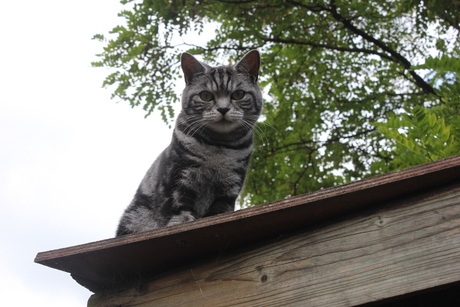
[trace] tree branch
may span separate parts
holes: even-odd
[[[340,136],[324,141],[319,141],[309,140],[298,142],[297,142],[286,144],[280,147],[270,150],[271,154],[269,155],[272,155],[289,151],[296,151],[303,148],[307,148],[312,151],[316,151],[318,149],[316,148],[311,148],[307,146],[310,144],[321,144],[320,147],[322,147],[328,144],[336,142],[340,140],[341,139],[350,139],[366,134],[370,133],[375,131],[376,129],[374,126],[373,128],[367,129],[348,136]],[[295,148],[293,149],[289,149],[293,147]],[[284,149],[287,151],[282,151]]]
[[[412,64],[406,58],[396,51],[381,41],[375,38],[353,25],[350,20],[347,19],[338,12],[335,4],[335,0],[331,0],[330,4],[330,8],[325,9],[329,11],[333,18],[342,23],[347,29],[363,38],[377,46],[389,54],[390,54],[393,61],[402,64],[405,69],[408,70],[409,74],[414,78],[416,85],[423,89],[424,92],[438,96],[434,90],[431,85],[424,81],[415,71],[411,71]]]
[[[309,167],[309,165],[313,163],[312,154],[315,151],[311,151],[309,155],[308,156],[308,160],[306,164],[307,164],[303,169],[298,177],[293,184],[293,195],[297,195],[298,187],[300,180],[302,179]]]
[[[352,52],[368,54],[373,54],[379,56],[388,60],[393,61],[393,58],[383,53],[376,51],[368,49],[355,48],[351,48],[335,46],[306,41],[291,39],[275,38],[260,38],[266,42],[279,43],[289,44],[304,45],[338,51],[345,52]]]
[[[221,50],[227,50],[244,51],[248,51],[255,48],[260,48],[264,46],[264,44],[260,45],[247,47],[241,46],[236,46],[232,47],[226,46],[206,47],[201,46],[184,42],[184,43],[180,45],[190,46],[188,47],[198,48],[203,50],[203,52],[207,52]]]

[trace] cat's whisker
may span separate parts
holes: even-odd
[[[277,128],[267,120],[260,122],[259,123],[259,124],[272,129],[276,131],[277,131]]]
[[[252,129],[257,138],[260,139],[261,142],[267,141],[264,132],[259,125],[244,121],[244,126],[249,130],[251,130]]]
[[[201,119],[197,121],[194,123],[193,129],[194,127],[195,129],[191,131],[190,136],[192,136],[192,138],[195,134],[196,133],[203,129],[204,129],[205,125],[202,123],[206,123],[208,121],[204,119]]]
[[[205,120],[197,116],[193,117],[191,117],[187,122],[187,127],[185,127],[184,132],[192,136],[203,126],[202,123],[206,121]]]

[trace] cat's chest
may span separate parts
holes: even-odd
[[[194,181],[204,181],[211,184],[223,182],[228,182],[241,181],[241,173],[244,173],[247,166],[252,149],[252,145],[244,148],[236,149],[228,148],[221,146],[215,146],[201,142],[187,135],[182,134],[180,131],[176,131],[177,141],[175,148],[176,156],[183,167],[181,173],[183,179]]]
[[[204,148],[200,153],[201,161],[197,161],[197,166],[194,170],[198,176],[205,180],[219,181],[224,180],[228,180],[238,169],[245,168],[246,160],[244,157],[244,152],[227,149],[215,148]]]
[[[205,183],[210,186],[214,186],[239,184],[242,179],[241,175],[239,173],[247,168],[247,160],[244,152],[226,149],[216,148],[207,148],[205,147],[194,155],[194,162],[191,167],[185,169],[183,173],[184,178],[192,179],[196,184],[201,185]]]

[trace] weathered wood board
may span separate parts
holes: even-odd
[[[87,305],[92,307],[111,306],[307,306],[354,306],[460,281],[460,182],[443,188],[385,204],[378,209],[371,208],[320,226],[314,226],[246,248],[230,255],[223,254],[207,263],[179,270],[133,288],[117,293],[101,292],[92,296]]]
[[[96,293],[110,288],[120,288],[141,278],[151,278],[178,269],[178,264],[185,266],[207,257],[214,257],[244,246],[251,246],[288,232],[301,229],[345,215],[377,207],[381,204],[424,192],[431,188],[439,188],[460,181],[460,155],[427,164],[318,191],[221,215],[209,217],[186,223],[117,238],[113,238],[71,247],[38,253],[35,262],[70,273],[81,284]]]

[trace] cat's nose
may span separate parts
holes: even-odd
[[[223,116],[231,109],[227,108],[218,108],[217,111],[219,111]]]

